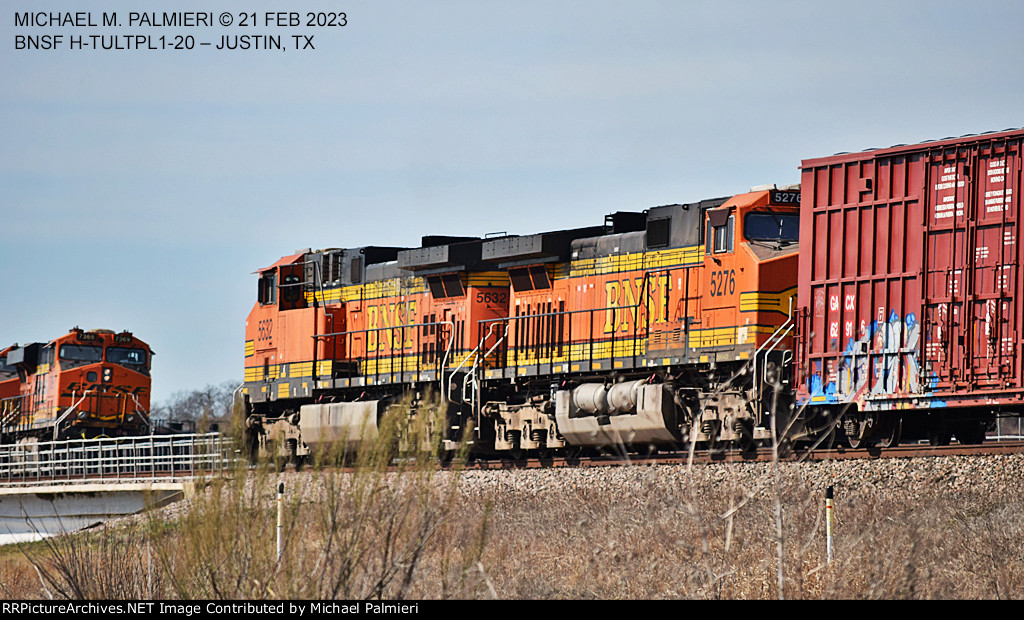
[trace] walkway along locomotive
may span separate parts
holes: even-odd
[[[23,346],[13,345],[0,350],[0,443],[28,442],[143,434],[149,431],[151,349],[148,345],[128,332],[115,333],[109,330],[82,330],[76,327],[67,334],[47,343],[33,343]]]
[[[995,414],[1019,412],[1023,307],[1014,293],[1021,283],[1015,225],[1019,214],[1021,130],[804,161],[801,187],[760,187],[736,196],[613,214],[600,226],[496,238],[424,237],[421,248],[368,247],[300,251],[258,271],[258,298],[246,322],[244,392],[250,443],[299,462],[323,442],[354,444],[373,433],[380,415],[404,396],[416,407],[432,389],[447,403],[446,446],[452,449],[468,428],[474,451],[502,454],[584,448],[647,449],[689,442],[753,444],[777,434],[793,442],[830,434],[856,445],[926,437],[935,442],[979,442]]]

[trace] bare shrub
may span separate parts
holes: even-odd
[[[36,544],[23,546],[22,550],[38,576],[43,593],[49,598],[72,599],[140,599],[150,597],[150,591],[139,577],[153,576],[147,570],[144,550],[134,528],[117,531],[106,529],[95,532],[84,532],[78,535],[47,538]]]

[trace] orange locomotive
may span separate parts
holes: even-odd
[[[258,299],[246,323],[245,393],[251,442],[298,462],[320,442],[353,441],[375,430],[376,417],[400,396],[410,396],[414,405],[431,389],[448,404],[447,441],[455,442],[472,419],[474,449],[496,453],[621,445],[638,449],[688,440],[749,442],[767,437],[770,411],[789,409],[778,397],[785,367],[792,349],[789,315],[796,285],[799,191],[770,187],[730,198],[652,208],[643,213],[615,213],[602,226],[494,239],[427,237],[419,249],[372,247],[299,252],[259,271]]]
[[[630,214],[610,216],[609,234],[594,236],[587,230],[535,235],[534,247],[546,241],[553,251],[531,258],[514,246],[529,246],[531,237],[492,241],[485,245],[485,255],[511,267],[514,311],[508,320],[510,350],[483,374],[497,385],[517,380],[517,394],[530,393],[527,401],[517,405],[515,395],[483,405],[495,412],[508,449],[576,446],[671,445],[685,440],[747,442],[768,438],[767,411],[789,411],[785,399],[769,399],[764,386],[781,383],[791,348],[790,300],[795,296],[799,191],[767,188],[734,197],[648,209],[642,231],[613,223]],[[516,270],[549,277],[526,281]],[[555,250],[554,239],[561,236],[564,245]]]
[[[497,336],[480,332],[483,321],[508,315],[508,276],[480,260],[481,239],[457,237],[425,237],[421,248],[370,247],[299,252],[259,271],[258,299],[246,322],[246,358],[244,395],[252,444],[271,442],[278,454],[300,460],[325,436],[349,431],[357,437],[366,418],[375,419],[394,398],[412,388],[424,390],[430,385],[439,386],[444,373],[463,375],[472,365],[480,342],[494,342]]]
[[[149,429],[151,351],[148,345],[128,332],[115,333],[109,330],[82,330],[75,327],[67,334],[48,343],[34,343],[23,346],[14,345],[0,351],[0,440],[4,443],[27,440],[49,441],[66,439],[145,434]]]

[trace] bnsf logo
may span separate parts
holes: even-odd
[[[648,278],[645,286],[643,277],[633,279],[613,280],[605,283],[605,302],[607,309],[603,330],[603,334],[610,334],[617,330],[623,332],[629,331],[637,324],[638,302],[647,309],[652,323],[665,323],[667,318],[665,312],[670,285],[670,279],[668,275]]]
[[[79,382],[71,382],[65,389],[60,397],[67,397],[80,396],[85,392],[97,392],[119,394],[130,394],[138,396],[147,392],[148,388],[144,386],[118,385],[107,385],[99,383],[84,384]]]
[[[369,330],[379,330],[383,329],[392,331],[368,331],[367,336],[367,351],[377,351],[378,348],[395,350],[413,348],[415,341],[416,329],[401,329],[418,323],[417,318],[417,301],[411,300],[403,303],[384,304],[369,306],[367,310]],[[405,342],[401,341],[404,330]]]

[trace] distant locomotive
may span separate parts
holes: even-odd
[[[600,226],[500,238],[424,237],[420,248],[370,247],[300,251],[260,270],[257,300],[246,322],[244,393],[250,444],[299,463],[321,443],[356,443],[374,433],[381,413],[404,397],[415,408],[430,391],[439,394],[448,409],[444,443],[451,450],[470,428],[473,451],[513,455],[588,448],[647,450],[693,442],[751,445],[771,439],[807,441],[830,435],[853,446],[925,438],[935,443],[981,441],[995,415],[1021,413],[1024,304],[1014,292],[1024,284],[1016,238],[1023,130],[805,161],[802,187],[759,187],[738,196],[610,214]]]
[[[48,343],[34,343],[22,346],[14,345],[0,350],[0,442],[51,441],[64,439],[146,434],[150,429],[149,420],[152,352],[148,345],[128,332],[115,333],[109,330],[74,330]]]

